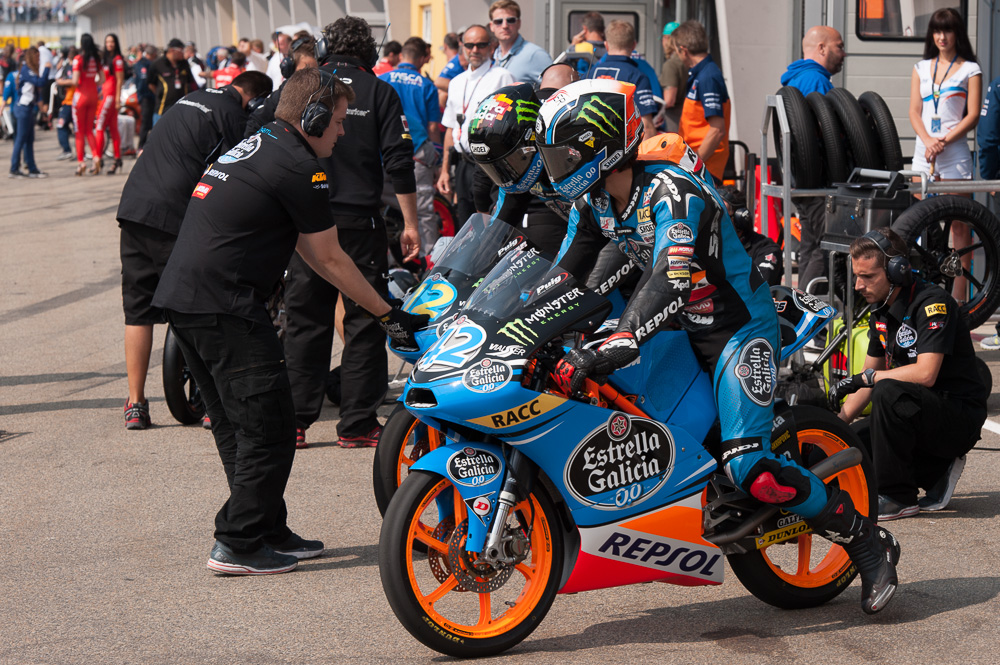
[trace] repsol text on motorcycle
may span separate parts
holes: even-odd
[[[384,591],[396,616],[408,631],[427,646],[455,657],[495,655],[521,642],[538,626],[557,594],[658,580],[688,586],[722,583],[725,556],[739,580],[758,598],[781,607],[807,607],[824,603],[842,592],[857,573],[846,553],[772,507],[760,505],[717,472],[713,436],[716,414],[710,379],[695,358],[684,331],[664,331],[650,338],[639,361],[614,373],[603,386],[588,380],[584,395],[569,397],[558,390],[550,374],[570,339],[592,343],[615,325],[610,301],[585,287],[526,245],[504,253],[415,366],[401,397],[412,423],[401,436],[436,440],[408,463],[409,471],[388,504],[380,537],[379,562]],[[775,452],[798,460],[852,495],[855,506],[871,515],[877,503],[871,464],[851,430],[826,410],[777,404],[771,444]],[[816,333],[824,318],[788,293],[775,294],[798,312],[789,326],[797,335],[782,341],[790,350]]]

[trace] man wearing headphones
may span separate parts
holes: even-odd
[[[295,453],[295,412],[283,351],[265,304],[294,252],[361,308],[370,313],[398,346],[414,348],[413,330],[428,320],[391,308],[343,251],[328,200],[329,179],[317,159],[329,157],[343,131],[352,90],[337,78],[316,68],[296,72],[287,82],[275,114],[276,119],[220,157],[192,191],[181,231],[152,303],[165,311],[203,398],[230,488],[230,496],[216,517],[215,542],[207,564],[211,570],[228,574],[261,574],[286,572],[296,567],[298,560],[321,555],[324,543],[302,539],[288,528],[283,494]]]
[[[872,401],[871,438],[879,489],[879,521],[915,516],[920,510],[934,511],[943,509],[949,501],[965,463],[965,455],[976,443],[986,416],[986,402],[990,389],[983,380],[984,364],[975,357],[969,329],[952,297],[939,287],[916,278],[911,270],[905,241],[890,229],[883,227],[854,240],[850,248],[856,290],[875,308],[870,318],[869,345],[863,372],[842,380],[831,389],[830,399],[835,408],[846,395],[838,416],[849,424]],[[926,495],[918,501],[918,488],[926,488]]]

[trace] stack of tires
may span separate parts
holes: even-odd
[[[869,91],[856,98],[846,89],[836,88],[824,95],[815,91],[804,97],[798,89],[786,86],[777,91],[782,99],[790,130],[790,164],[788,169],[793,187],[804,189],[823,188],[846,181],[854,167],[896,171],[903,169],[903,158],[896,126],[885,102],[877,93]],[[779,160],[783,160],[782,135],[776,113],[772,127]]]

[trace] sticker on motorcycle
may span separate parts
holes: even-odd
[[[500,459],[493,453],[468,446],[452,455],[446,466],[448,475],[453,482],[468,487],[477,487],[485,485],[496,478],[499,474],[501,469]]]
[[[416,366],[418,370],[427,372],[440,371],[461,367],[477,354],[486,339],[486,334],[483,328],[462,316],[455,320],[444,335],[418,362]]]
[[[462,381],[466,388],[476,393],[484,394],[493,392],[501,388],[509,382],[513,373],[511,367],[505,361],[488,358],[484,358],[477,364],[467,370],[463,376]]]
[[[475,515],[486,527],[487,524],[486,517],[491,513],[493,502],[491,498],[496,492],[491,493],[475,497],[464,499],[470,513]]]
[[[654,493],[665,481],[670,474],[675,457],[673,436],[663,424],[643,418],[635,418],[620,412],[611,416],[606,423],[592,431],[579,445],[570,457],[564,471],[564,483],[574,497],[580,502],[602,510],[614,510],[638,504]]]
[[[536,398],[507,410],[502,411],[478,418],[470,419],[469,422],[493,429],[502,429],[530,421],[566,403],[567,399],[548,394],[541,394]]]
[[[821,317],[826,318],[832,316],[835,312],[834,308],[824,301],[812,295],[798,289],[792,289],[793,301],[798,308],[805,312],[815,314]]]
[[[771,405],[776,377],[776,368],[774,362],[774,354],[771,346],[764,338],[755,338],[745,345],[740,351],[734,371],[744,393],[754,402],[762,406]]]
[[[435,273],[422,282],[408,299],[402,309],[407,312],[418,315],[425,314],[433,321],[447,312],[455,301],[457,297],[457,289],[451,284],[439,273]]]

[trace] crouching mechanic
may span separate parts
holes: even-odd
[[[915,278],[908,261],[908,248],[900,236],[888,229],[877,229],[853,241],[850,250],[857,291],[876,308],[870,317],[869,345],[863,371],[839,382],[830,391],[831,404],[848,424],[872,401],[871,429],[872,449],[879,490],[879,521],[898,519],[946,507],[964,467],[965,455],[979,439],[987,411],[989,369],[976,357],[968,326],[959,314],[958,304],[942,288]],[[928,490],[918,502],[919,487]],[[839,402],[849,394],[841,409]]]
[[[577,277],[585,274],[609,239],[645,271],[619,322],[616,332],[596,350],[572,349],[555,369],[559,380],[569,391],[578,392],[587,376],[600,380],[638,358],[641,343],[675,322],[687,330],[695,353],[711,374],[722,430],[721,460],[728,476],[751,496],[802,516],[815,533],[843,546],[860,571],[863,583],[862,607],[867,614],[881,610],[896,591],[899,548],[893,536],[856,511],[848,493],[827,487],[809,471],[769,450],[779,328],[770,290],[741,244],[720,197],[704,180],[667,161],[635,161],[643,129],[634,102],[633,85],[609,80],[585,80],[563,88],[542,105],[536,134],[538,147],[554,186],[567,197],[577,199],[570,217],[568,234],[558,262]]]
[[[341,248],[328,200],[328,182],[317,158],[329,158],[340,134],[353,91],[338,79],[322,70],[306,69],[295,73],[286,83],[273,121],[218,159],[193,190],[178,237],[152,302],[165,311],[203,398],[229,484],[230,496],[216,517],[215,543],[208,562],[209,569],[228,574],[264,574],[291,571],[300,559],[321,555],[323,543],[303,539],[288,529],[283,495],[295,452],[295,413],[284,356],[265,304],[295,250],[318,273],[378,319],[399,347],[417,348],[411,331],[427,323],[427,316],[414,316],[388,306]]]

